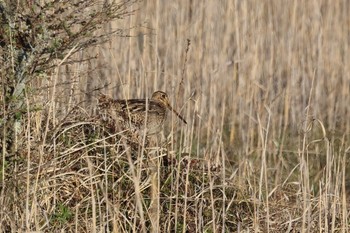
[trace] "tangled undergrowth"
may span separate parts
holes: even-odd
[[[299,184],[289,183],[271,192],[268,202],[264,202],[265,197],[259,197],[257,191],[249,188],[252,184],[246,184],[239,186],[235,177],[235,168],[228,165],[224,166],[188,153],[182,153],[177,150],[171,150],[171,142],[146,147],[140,144],[138,148],[130,146],[123,132],[113,132],[102,124],[97,116],[91,116],[81,108],[74,108],[54,129],[50,129],[45,142],[28,140],[14,157],[9,165],[5,166],[6,182],[1,185],[6,215],[1,221],[4,230],[22,229],[27,224],[33,229],[55,232],[60,230],[86,232],[91,230],[120,232],[143,231],[148,232],[156,228],[163,232],[167,231],[174,232],[185,230],[187,232],[216,232],[220,231],[235,232],[245,229],[254,229],[254,221],[259,221],[263,231],[278,232],[294,232],[302,227],[303,192],[296,192]],[[312,232],[319,227],[319,214],[317,204],[322,201],[320,197],[309,197],[311,211],[309,225]],[[336,211],[334,215],[329,215],[329,227],[336,229],[341,221]],[[269,216],[269,224],[265,224],[267,216]],[[30,223],[24,223],[29,219]]]

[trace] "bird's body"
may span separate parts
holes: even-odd
[[[100,109],[107,113],[108,117],[112,119],[116,124],[124,130],[129,129],[134,130],[140,132],[145,132],[146,129],[146,135],[150,135],[158,133],[161,129],[166,119],[167,115],[167,110],[173,111],[183,122],[187,124],[187,123],[176,111],[171,108],[168,97],[166,93],[161,91],[157,91],[153,93],[153,94],[151,99],[138,99],[120,100],[116,100],[106,97],[105,95],[101,95],[99,99],[99,103]]]

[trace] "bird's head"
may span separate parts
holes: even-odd
[[[170,102],[168,96],[165,92],[161,91],[157,91],[152,94],[152,98],[151,99],[156,101],[159,102],[165,106],[170,110],[174,112],[185,124],[187,124],[186,120],[177,112],[174,110],[170,104]]]

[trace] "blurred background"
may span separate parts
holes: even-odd
[[[350,61],[349,50],[350,38],[349,1],[314,1],[301,3],[296,1],[212,1],[181,0],[172,2],[158,1],[141,1],[131,7],[135,11],[128,19],[108,24],[102,30],[111,31],[117,28],[128,29],[123,38],[115,37],[108,43],[87,51],[81,51],[79,56],[97,56],[96,60],[64,67],[60,72],[59,82],[72,84],[62,86],[63,90],[58,100],[62,100],[62,107],[68,108],[66,98],[73,98],[79,101],[87,99],[93,103],[96,89],[116,98],[143,98],[150,95],[156,90],[162,90],[168,93],[174,106],[187,118],[191,125],[196,125],[207,146],[219,135],[229,158],[237,157],[241,153],[248,154],[252,149],[260,147],[259,132],[261,126],[268,131],[267,140],[269,149],[280,149],[289,143],[296,150],[298,136],[302,125],[310,119],[319,119],[326,129],[327,137],[343,137],[348,138],[350,130],[349,102],[350,98]],[[183,130],[191,130],[190,126]]]

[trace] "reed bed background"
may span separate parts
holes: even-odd
[[[19,142],[15,161],[21,161],[24,167],[15,166],[14,170],[5,172],[5,155],[3,154],[1,204],[2,231],[21,231],[140,232],[349,232],[349,198],[350,178],[349,174],[350,132],[350,3],[346,0],[334,2],[329,0],[300,2],[280,0],[260,1],[207,1],[193,0],[161,1],[139,1],[129,7],[135,12],[126,19],[108,23],[100,30],[107,31],[123,28],[128,36],[114,36],[106,43],[78,52],[71,58],[82,62],[57,66],[53,73],[34,79],[30,84],[33,92],[26,97],[28,107],[40,104],[42,111],[28,112],[24,117],[25,124]],[[128,150],[112,147],[120,142],[103,141],[105,135],[94,128],[89,134],[75,125],[71,134],[60,137],[51,136],[50,131],[68,132],[62,126],[77,105],[82,109],[74,118],[75,123],[89,122],[96,113],[97,94],[101,92],[116,98],[147,98],[156,90],[166,91],[170,97],[172,104],[186,119],[189,124],[185,126],[170,114],[163,132],[157,139],[157,146],[139,151],[137,163]]]

